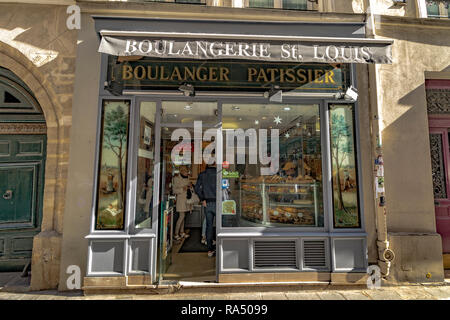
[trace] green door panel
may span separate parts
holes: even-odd
[[[40,226],[42,218],[42,205],[43,201],[46,135],[0,135],[0,271],[10,271],[21,270],[31,257],[33,245],[33,237],[40,232]]]
[[[36,175],[39,168],[39,164],[30,164],[22,165],[18,164],[4,165],[0,164],[0,227],[7,227],[8,224],[11,227],[36,227],[35,222],[34,205],[36,201],[37,181]]]

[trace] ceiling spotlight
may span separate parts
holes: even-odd
[[[179,90],[183,92],[184,96],[193,96],[195,95],[194,86],[190,84],[185,83],[181,85],[180,85],[178,89]]]
[[[191,105],[187,105],[183,108],[186,110],[191,110],[192,108],[192,106]]]
[[[284,107],[283,109],[286,111],[290,111],[292,109],[289,107]]]
[[[234,106],[233,105],[232,110],[236,110],[234,111],[239,110],[240,110],[240,107],[236,106]]]

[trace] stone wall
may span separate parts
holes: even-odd
[[[433,268],[436,282],[443,278],[442,269],[442,250],[439,236],[436,231],[433,190],[431,174],[431,163],[425,89],[425,72],[444,72],[449,70],[450,58],[450,21],[432,21],[424,22],[423,20],[385,17],[381,20],[380,29],[376,31],[378,36],[395,39],[393,50],[394,63],[390,65],[380,65],[378,69],[379,85],[377,89],[378,95],[378,102],[382,107],[383,139],[388,230],[393,246],[399,248],[410,240],[417,242],[421,235],[427,246],[416,246],[415,253],[411,255],[411,250],[402,250],[405,254],[398,254],[394,263],[393,277],[398,281],[426,281],[427,269]],[[407,259],[407,268],[402,260]],[[441,273],[435,274],[439,268]]]
[[[31,285],[33,289],[42,289],[55,288],[58,283],[58,275],[55,271],[59,269],[63,222],[64,203],[67,173],[71,121],[72,97],[75,65],[76,32],[66,29],[66,21],[67,15],[65,6],[14,4],[0,4],[0,66],[10,69],[30,87],[44,112],[47,128],[47,156],[45,174],[42,232],[35,237],[33,246],[32,269],[32,276]]]

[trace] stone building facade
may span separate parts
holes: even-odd
[[[427,19],[426,1],[417,0],[395,5],[392,0],[322,0],[307,2],[306,10],[282,10],[284,1],[273,1],[274,8],[248,8],[253,1],[207,1],[200,5],[184,3],[93,1],[50,1],[11,3],[0,1],[0,66],[11,71],[29,87],[45,116],[47,144],[41,232],[34,237],[32,260],[32,288],[37,289],[56,288],[67,291],[68,266],[80,266],[82,276],[89,274],[92,225],[98,149],[99,115],[99,96],[102,91],[102,56],[98,51],[101,38],[94,17],[120,17],[173,19],[179,21],[198,19],[220,21],[261,21],[285,23],[363,23],[366,38],[392,40],[393,64],[355,64],[355,76],[358,89],[359,163],[361,178],[361,201],[364,225],[366,258],[365,265],[379,265],[382,273],[391,282],[417,282],[442,281],[444,276],[442,238],[436,228],[426,91],[426,80],[450,80],[449,19]],[[353,277],[351,272],[329,272],[328,277],[322,278],[319,272],[293,276],[293,281],[318,280],[341,283],[346,279],[350,283],[366,281],[360,267]],[[86,287],[124,287],[123,278],[119,275],[107,277],[86,277],[82,285]],[[75,3],[81,10],[81,30],[69,30],[66,25],[68,15],[66,8]],[[376,191],[377,168],[379,156],[383,158],[385,191],[381,193]]]

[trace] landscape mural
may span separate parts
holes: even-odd
[[[119,230],[124,228],[124,213],[126,194],[126,175],[127,159],[128,139],[130,102],[125,100],[104,100],[102,111],[102,126],[100,152],[100,158],[98,178],[97,211],[96,229],[101,230],[109,229],[112,230]]]

